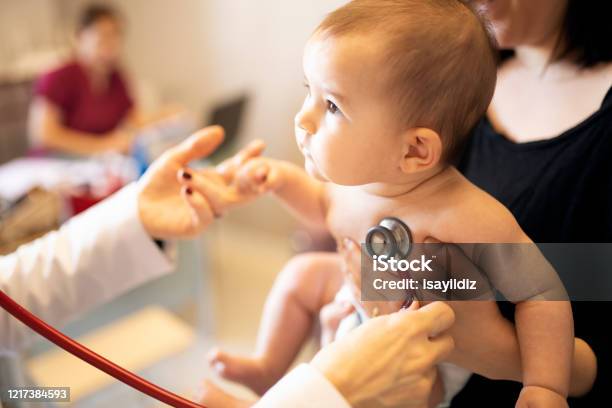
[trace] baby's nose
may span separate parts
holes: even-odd
[[[304,133],[303,137],[305,138],[310,135],[314,134],[316,130],[312,121],[305,110],[301,110],[295,115],[294,122],[296,129],[301,131],[295,133]]]

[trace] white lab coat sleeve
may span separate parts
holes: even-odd
[[[57,230],[46,235],[31,243],[23,245],[14,253],[0,258],[0,289],[40,318],[55,326],[60,326],[95,306],[99,305],[145,282],[170,272],[173,267],[172,263],[157,246],[141,224],[137,209],[137,185],[131,184],[97,205],[74,217]],[[15,350],[25,345],[32,332],[27,327],[0,308],[0,351]]]
[[[349,404],[335,387],[326,379],[324,375],[315,368],[308,364],[300,364],[270,389],[254,406],[254,408],[284,408],[288,407],[297,408],[350,408]]]

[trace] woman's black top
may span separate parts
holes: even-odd
[[[472,182],[495,197],[511,211],[527,235],[535,242],[612,242],[612,88],[610,88],[599,110],[576,126],[551,139],[524,143],[514,143],[495,131],[487,118],[483,119],[476,128],[458,165],[459,170]],[[612,406],[612,302],[572,302],[575,325],[575,335],[585,340],[594,350],[598,360],[598,376],[594,388],[586,397],[569,400],[571,407],[595,407]],[[490,380],[474,375],[463,390],[453,400],[452,407],[514,407],[521,385],[517,383]],[[500,307],[507,318],[512,319],[513,309],[512,304],[502,303]],[[601,275],[612,273],[612,266],[606,270],[600,270]]]

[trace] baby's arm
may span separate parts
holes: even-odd
[[[510,212],[498,203],[483,200],[482,205],[465,206],[452,216],[460,220],[472,220],[469,228],[455,229],[456,233],[441,240],[448,242],[466,242],[489,243],[483,246],[483,253],[478,261],[479,266],[486,272],[487,276],[497,289],[517,305],[515,314],[516,332],[519,345],[522,369],[522,380],[525,391],[518,403],[533,399],[534,394],[556,394],[564,399],[568,395],[574,343],[573,322],[570,303],[562,299],[561,293],[565,293],[558,277],[530,239],[524,233]],[[471,213],[473,208],[480,208],[477,216]],[[550,395],[552,400],[558,397],[554,395]]]
[[[502,316],[496,303],[487,301],[452,301],[447,303],[454,309],[456,317],[456,323],[451,330],[456,346],[454,351],[449,359],[450,362],[491,379],[523,382],[523,373],[521,361],[521,352],[517,335],[514,325]],[[573,397],[578,397],[583,395],[591,389],[596,375],[596,359],[593,352],[586,342],[580,339],[575,339],[569,395]]]
[[[516,303],[515,316],[516,331],[521,353],[523,391],[519,400],[519,407],[524,399],[529,401],[539,394],[543,395],[552,392],[567,399],[569,389],[574,343],[573,320],[570,302],[557,295],[562,288],[561,283],[551,268],[552,275],[548,275],[545,271],[550,266],[543,256],[515,222],[508,220],[507,231],[499,236],[499,242],[524,244],[529,249],[516,251],[512,247],[507,255],[498,259],[500,272],[496,272],[494,267],[485,270],[490,271],[495,285],[503,294]],[[525,281],[527,273],[537,277],[534,281]],[[508,274],[512,272],[512,268],[516,271],[513,279],[508,280]],[[505,245],[494,250],[506,254]],[[501,272],[505,277],[494,276]],[[516,264],[516,269],[507,266]],[[515,260],[510,257],[520,258]]]
[[[571,309],[569,302],[563,301],[528,301],[517,303],[515,316],[517,335],[521,352],[521,362],[523,366],[523,387],[536,387],[554,392],[566,398],[569,391],[570,377],[574,343],[573,338],[573,323]]]
[[[240,190],[249,193],[259,194],[271,191],[286,205],[295,216],[305,223],[324,227],[327,209],[325,184],[308,175],[303,169],[289,162],[262,157],[249,160],[237,173],[237,182]]]

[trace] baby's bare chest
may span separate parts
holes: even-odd
[[[329,208],[327,218],[327,226],[338,243],[345,238],[349,238],[358,243],[363,243],[369,229],[377,225],[384,217],[392,217],[399,218],[407,224],[411,232],[414,242],[423,242],[426,237],[432,236],[433,215],[426,205],[412,202],[405,202],[393,199],[374,196],[349,188],[337,188],[330,193]]]

